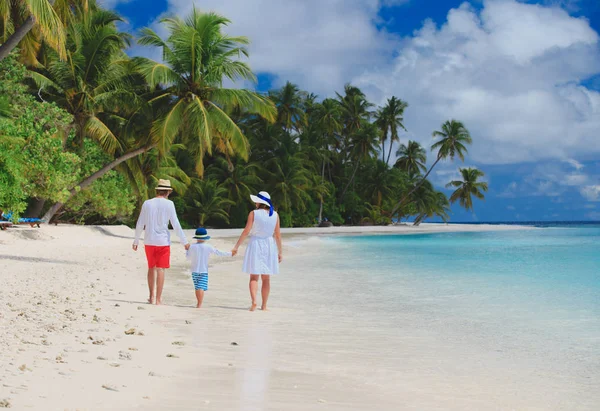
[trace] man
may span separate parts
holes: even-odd
[[[165,269],[170,268],[170,234],[168,228],[170,222],[187,251],[190,246],[178,220],[174,203],[167,198],[173,191],[169,180],[160,179],[156,188],[156,197],[144,202],[137,222],[133,250],[137,252],[141,231],[145,230],[144,239],[145,251],[148,263],[148,269],[149,303],[158,305],[162,303],[161,299],[164,282]]]

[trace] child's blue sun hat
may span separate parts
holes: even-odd
[[[196,229],[195,234],[193,238],[195,239],[204,240],[209,240],[211,237],[207,234],[207,230],[205,228],[201,227]]]

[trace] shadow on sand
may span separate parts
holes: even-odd
[[[69,264],[75,265],[79,263],[73,261],[53,259],[34,257],[21,256],[9,255],[0,255],[0,260],[5,259],[18,261],[29,262],[46,263]]]

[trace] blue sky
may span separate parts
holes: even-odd
[[[393,95],[409,102],[405,117],[408,132],[400,137],[415,140],[426,146],[431,144],[431,132],[447,119],[456,118],[464,122],[471,132],[474,142],[464,166],[477,166],[486,173],[490,188],[485,202],[476,202],[474,214],[453,206],[453,221],[600,220],[600,2],[596,0],[555,0],[537,1],[493,0],[482,1],[426,0],[103,0],[104,4],[117,10],[129,20],[125,29],[134,33],[145,25],[161,31],[157,20],[163,13],[184,16],[195,3],[199,9],[219,12],[232,20],[229,32],[233,35],[247,35],[251,41],[249,63],[259,77],[257,88],[261,90],[277,87],[289,80],[322,97],[331,96],[348,81],[360,87],[378,105]],[[457,176],[458,163],[444,163],[431,174],[438,188]],[[134,45],[130,53],[160,59],[160,52]]]

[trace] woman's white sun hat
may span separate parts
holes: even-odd
[[[270,197],[269,193],[265,191],[260,191],[257,196],[253,195],[250,195],[252,202],[266,205],[270,207],[269,215],[271,216],[273,213],[273,204]]]

